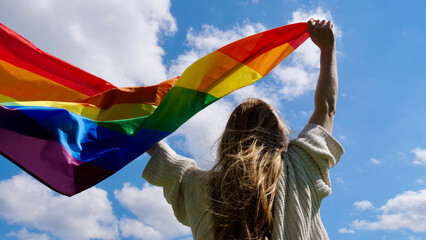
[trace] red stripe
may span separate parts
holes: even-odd
[[[0,58],[18,67],[23,68],[34,73],[77,91],[90,96],[116,87],[102,79],[97,77],[78,68],[39,49],[27,40],[2,24],[0,24]]]
[[[240,62],[245,63],[270,50],[281,45],[286,43],[290,43],[293,48],[292,41],[296,47],[302,43],[309,36],[307,27],[307,23],[296,23],[280,27],[256,34],[242,39],[216,50],[224,53]]]
[[[295,40],[289,42],[289,43],[293,48],[294,49],[295,49],[301,45],[302,43],[308,39],[310,35],[309,36],[309,32],[304,32],[301,36],[296,39],[293,39]]]

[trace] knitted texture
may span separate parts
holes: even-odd
[[[280,178],[274,204],[274,218],[272,239],[284,239],[288,240],[299,239],[329,239],[321,220],[319,210],[322,199],[331,194],[331,183],[329,175],[329,169],[335,166],[343,154],[343,149],[336,139],[329,134],[325,129],[318,125],[308,124],[299,135],[297,139],[290,141],[287,151],[282,155],[284,167],[283,173]],[[208,231],[211,227],[212,217],[207,211],[209,204],[209,196],[207,186],[207,178],[208,172],[198,169],[194,160],[178,155],[165,142],[160,142],[156,150],[144,170],[142,176],[150,183],[157,186],[163,187],[164,196],[168,203],[172,205],[176,218],[183,224],[191,227],[194,238],[213,239],[213,237],[208,235]]]

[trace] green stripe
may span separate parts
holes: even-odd
[[[1,103],[0,105],[7,106],[7,107],[18,106],[23,106],[21,104],[14,102],[3,102],[5,103]]]
[[[142,116],[144,117],[140,117],[134,118],[121,120],[105,121],[94,121],[96,124],[102,127],[127,134],[128,135],[135,135],[139,132],[140,128],[148,118],[150,116]]]
[[[160,104],[143,127],[147,129],[163,131],[173,132],[193,116],[200,111],[212,103],[218,100],[218,98],[206,93],[182,87],[173,87],[162,101]]]

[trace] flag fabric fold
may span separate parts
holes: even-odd
[[[234,42],[215,51],[198,60],[185,70],[181,77],[174,78],[152,86],[119,88],[103,80],[42,51],[25,39],[0,23],[0,153],[5,157],[57,192],[70,196],[78,193],[96,184],[114,173],[145,152],[157,142],[169,135],[198,112],[219,99],[234,91],[257,81],[267,74],[309,37],[306,23],[297,23],[259,33]]]

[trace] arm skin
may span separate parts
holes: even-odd
[[[336,50],[333,32],[333,26],[331,22],[323,20],[321,21],[311,19],[308,23],[308,28],[310,33],[311,39],[321,50],[320,65],[320,72],[315,94],[315,109],[309,121],[309,123],[317,124],[323,127],[331,134],[333,126],[334,115],[336,111],[336,106],[338,87],[337,65],[336,58]]]

